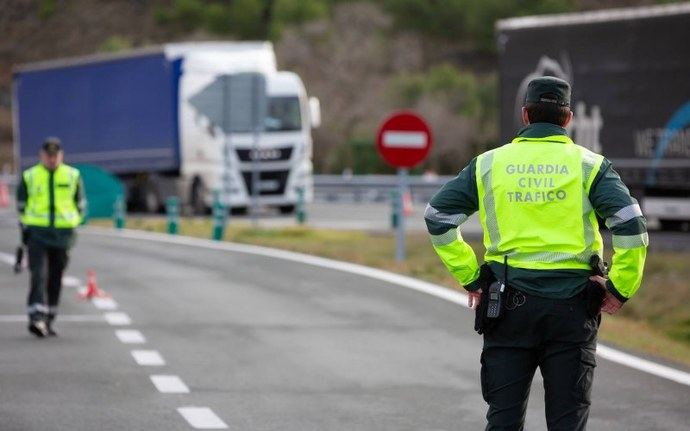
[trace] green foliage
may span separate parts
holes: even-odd
[[[226,34],[231,33],[231,29],[233,26],[233,11],[228,7],[224,5],[215,3],[207,6],[206,9],[202,12],[201,19],[197,25],[197,26],[206,28],[210,32],[216,34]]]
[[[375,140],[372,136],[371,138],[357,138],[349,140],[345,145],[340,145],[333,154],[333,162],[331,166],[331,171],[335,173],[339,173],[346,169],[352,169],[352,173],[356,175],[377,173],[378,174],[386,173],[391,174],[396,171],[384,162],[379,155],[375,144]]]
[[[276,0],[273,13],[273,19],[271,23],[271,35],[273,39],[278,39],[285,26],[298,24],[327,17],[330,11],[330,3],[326,0]]]
[[[494,25],[496,20],[507,17],[573,11],[578,3],[574,0],[369,0],[382,6],[395,20],[397,28],[416,31],[426,35],[455,41],[462,40],[471,42],[476,49],[494,50]],[[242,39],[270,38],[278,39],[284,27],[326,17],[337,0],[174,0],[169,7],[157,9],[156,16],[159,23],[187,31],[202,29],[214,34],[233,35]],[[44,0],[42,4],[52,4],[54,9],[55,0]]]
[[[574,10],[576,1],[571,0],[417,0],[382,0],[383,6],[394,18],[398,28],[415,30],[425,34],[450,40],[468,39],[474,43],[475,47],[486,50],[492,50],[494,46],[494,25],[496,20],[507,17],[551,13],[567,12]]]
[[[229,13],[230,19],[227,29],[227,33],[230,33],[242,39],[264,39],[268,37],[268,24],[263,21],[264,8],[266,7],[264,0],[234,0],[229,7]],[[212,31],[211,27],[206,29]]]
[[[174,0],[170,7],[157,9],[156,14],[157,21],[161,24],[173,27],[183,31],[190,31],[202,29],[214,34],[223,35],[232,35],[242,39],[255,39],[278,38],[282,30],[286,25],[297,24],[327,16],[329,9],[329,2],[325,0],[234,0],[230,1],[210,0]]]
[[[116,52],[131,49],[133,46],[132,42],[128,38],[118,35],[111,35],[99,46],[98,51],[101,52]]]
[[[428,96],[441,103],[457,114],[469,117],[482,118],[493,111],[486,105],[494,102],[495,85],[492,80],[480,81],[474,73],[462,71],[449,64],[441,64],[433,67],[424,73],[402,74],[395,78],[392,82],[390,91],[398,103],[411,108],[424,96]]]
[[[40,19],[44,21],[48,19],[54,15],[57,9],[57,4],[56,0],[41,0],[38,10],[38,14]]]
[[[161,7],[156,10],[156,18],[159,23],[166,25],[174,25],[184,31],[190,31],[198,28],[205,24],[207,9],[207,5],[201,0],[174,0],[171,6],[165,8]]]

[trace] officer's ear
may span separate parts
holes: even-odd
[[[522,110],[522,119],[523,125],[527,126],[528,124],[529,126],[530,122],[527,109],[523,105]]]
[[[562,127],[567,127],[572,120],[574,115],[573,111],[569,111],[569,113]]]

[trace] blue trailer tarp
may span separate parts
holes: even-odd
[[[179,169],[180,159],[178,121],[178,89],[181,70],[181,60],[169,61],[161,51],[149,54],[55,67],[47,67],[17,72],[14,80],[18,113],[18,132],[21,168],[26,168],[36,162],[39,149],[45,137],[56,136],[61,138],[68,163],[87,163],[98,166],[114,173],[128,173],[142,171],[174,171]]]

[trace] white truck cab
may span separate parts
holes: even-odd
[[[240,212],[248,208],[252,201],[252,169],[258,167],[258,205],[279,208],[282,213],[292,212],[298,200],[298,188],[303,189],[305,201],[310,201],[313,197],[311,128],[320,124],[320,112],[318,99],[309,99],[300,77],[294,73],[277,70],[272,44],[268,42],[211,42],[203,43],[166,45],[166,55],[171,59],[182,58],[179,91],[180,175],[178,186],[180,196],[198,212],[206,211],[212,204],[214,191],[219,191],[225,204]],[[261,74],[265,79],[266,97],[266,115],[261,133],[222,124],[230,116],[240,117],[248,115],[241,100],[222,81],[222,77],[246,72]]]

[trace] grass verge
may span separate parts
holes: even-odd
[[[659,252],[648,255],[644,284],[637,295],[615,316],[605,315],[600,333],[601,340],[627,350],[638,351],[690,367],[690,289],[687,284],[690,279],[690,253]],[[295,227],[279,228],[253,227],[247,223],[235,222],[226,229],[224,240],[288,250],[361,264],[407,275],[454,289],[459,289],[458,285],[445,269],[432,249],[426,233],[409,233],[407,239],[407,260],[401,264],[395,261],[395,237],[389,232],[344,231]],[[209,239],[211,231],[210,219],[181,219],[178,234]],[[166,232],[165,218],[128,218],[127,228],[157,232]],[[91,220],[91,225],[112,227],[112,222],[108,220]],[[483,252],[483,246],[473,242],[473,247],[479,257]]]

